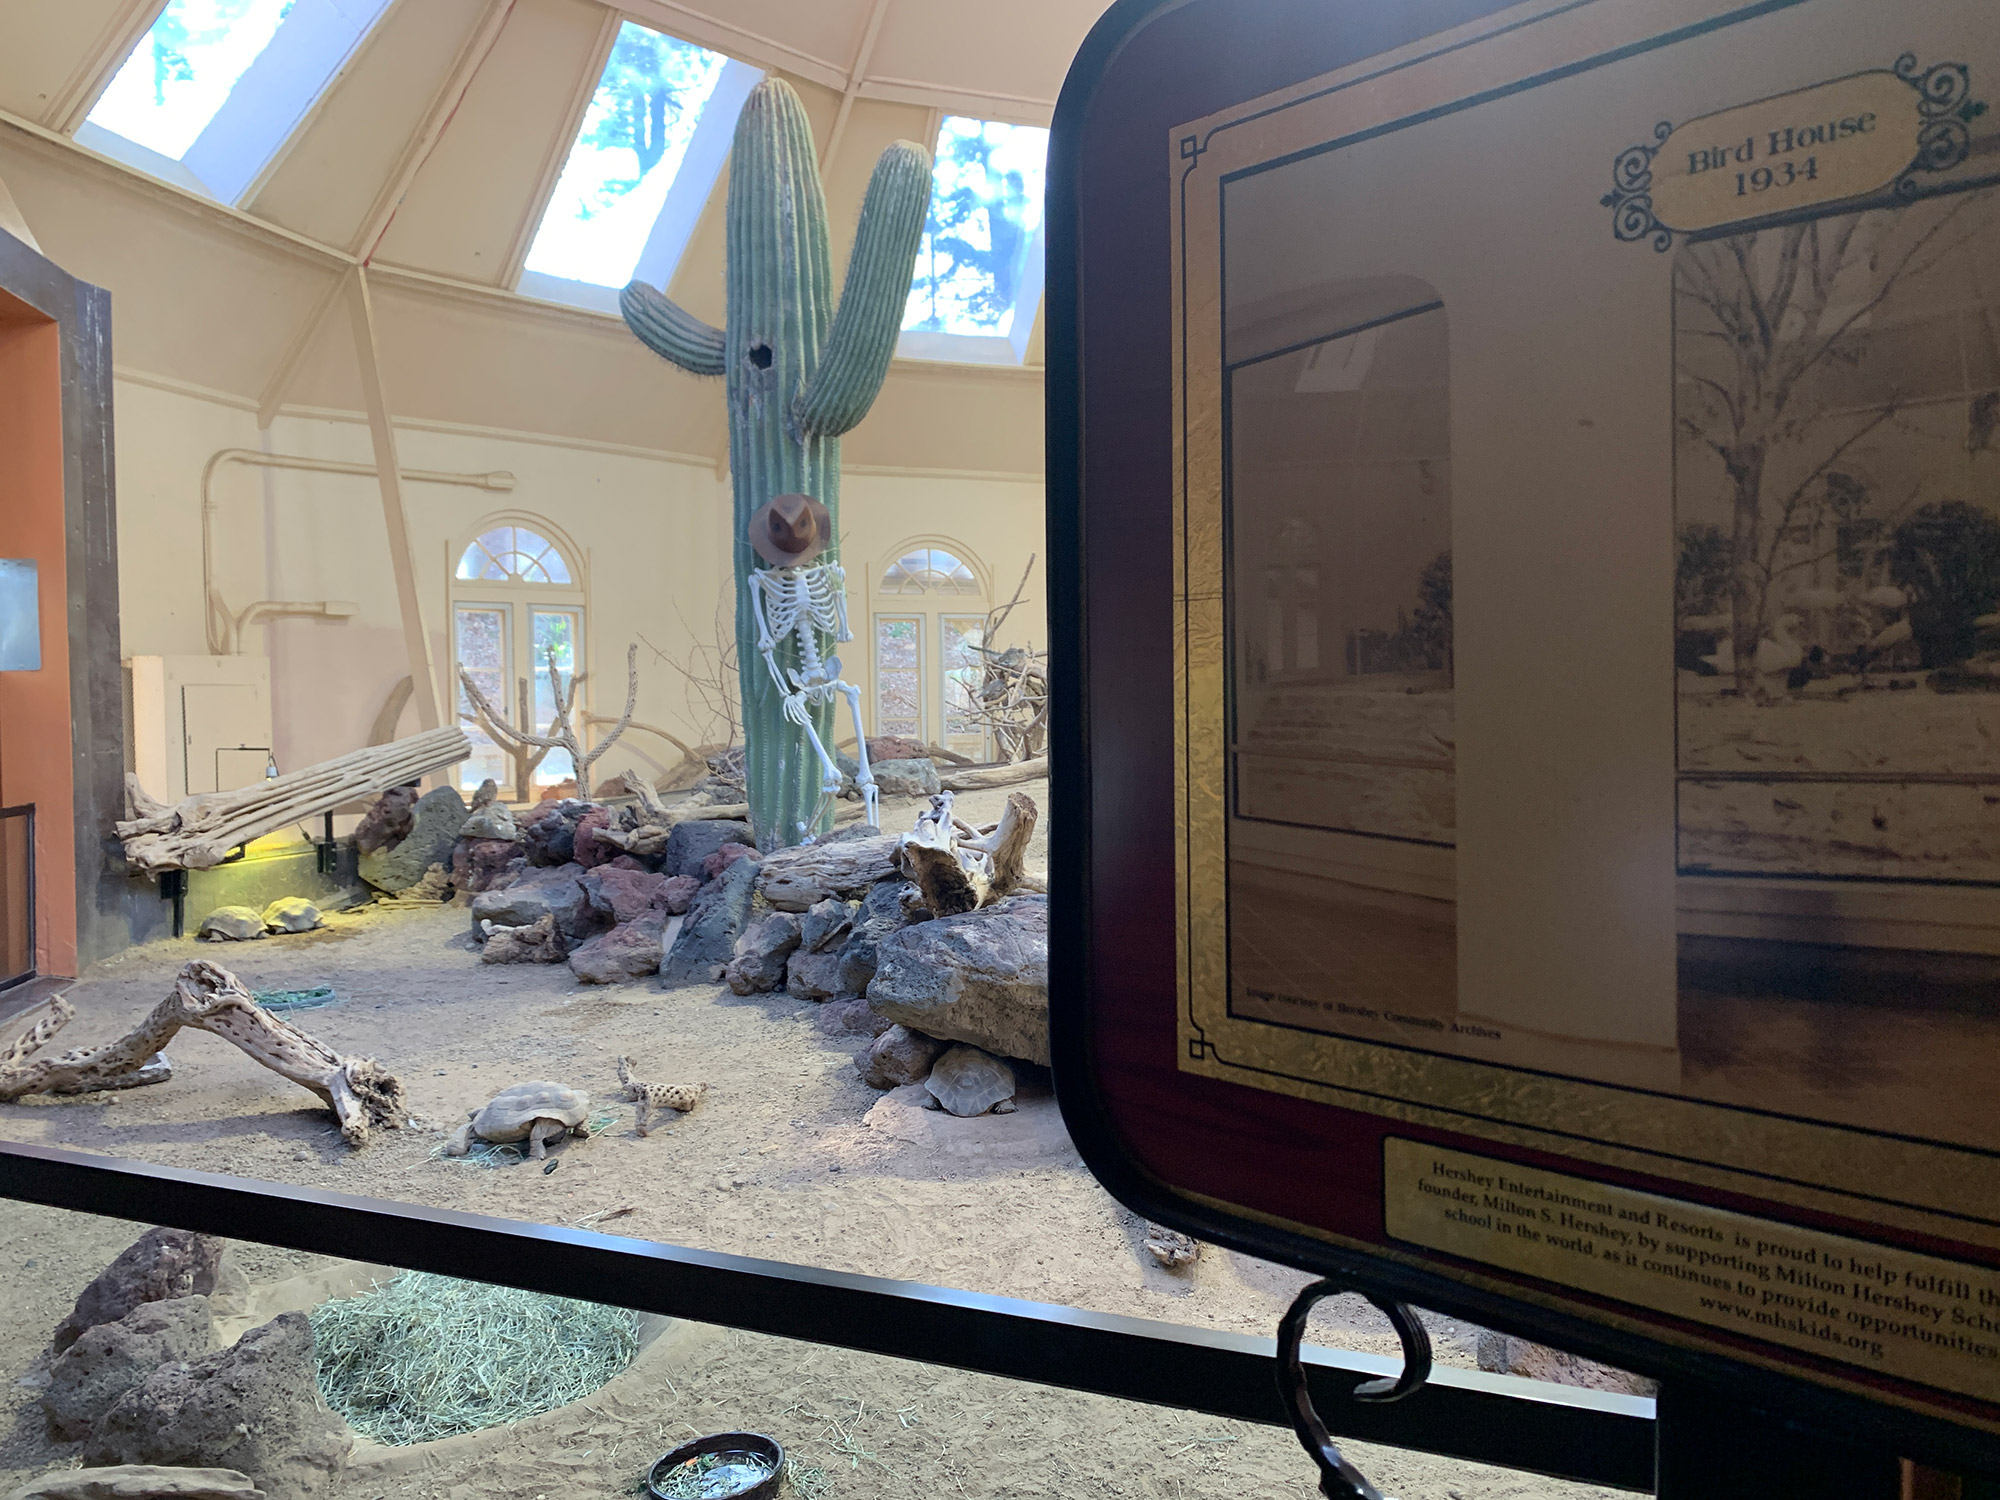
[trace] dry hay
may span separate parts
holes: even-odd
[[[411,1271],[356,1297],[324,1303],[311,1312],[319,1386],[329,1405],[360,1434],[382,1444],[406,1446],[500,1425],[568,1405],[595,1392],[629,1365],[637,1351],[636,1321],[628,1310]]]

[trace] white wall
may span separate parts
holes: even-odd
[[[482,519],[500,511],[530,512],[551,521],[579,546],[586,575],[590,711],[615,715],[623,706],[625,644],[640,640],[684,659],[694,634],[708,632],[727,581],[728,481],[710,466],[632,448],[431,424],[398,425],[404,468],[515,474],[511,494],[412,481],[404,486],[411,540],[441,702],[449,705],[449,574],[457,553]],[[348,620],[288,618],[250,629],[241,649],[271,658],[275,756],[288,770],[360,747],[388,694],[408,669],[379,496],[373,478],[224,465],[214,481],[216,585],[234,610],[259,599],[354,600],[360,611]],[[261,433],[247,402],[125,370],[116,387],[122,628],[126,655],[205,653],[199,537],[201,471],[215,452],[232,446],[360,463],[373,461],[367,431],[355,414],[286,412]],[[842,521],[858,643],[845,657],[849,676],[868,689],[866,584],[900,543],[915,536],[954,539],[986,566],[1002,599],[1043,544],[1043,487],[1035,480],[864,469],[843,478]],[[641,644],[638,717],[692,741],[700,737],[678,677]],[[595,777],[679,759],[659,737],[634,732],[595,767]],[[1025,604],[1008,627],[1008,641],[1041,643],[1045,595],[1038,561]],[[415,729],[414,710],[405,710],[400,733]]]

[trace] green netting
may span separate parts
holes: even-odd
[[[308,989],[253,992],[253,999],[266,1009],[280,1014],[318,1008],[335,1003],[338,997],[330,986],[317,986]]]
[[[637,1350],[636,1323],[630,1311],[411,1271],[356,1297],[323,1304],[311,1313],[319,1386],[329,1405],[363,1435],[386,1445],[410,1445],[499,1425],[567,1405],[594,1392],[629,1365]]]

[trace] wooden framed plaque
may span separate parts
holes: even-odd
[[[1056,817],[1058,1084],[1088,1159],[1127,1200],[1189,1229],[1660,1371],[1851,1399],[1865,1417],[2000,1436],[2000,123],[2000,27],[1976,0],[1543,0],[1510,8],[1194,3],[1113,8],[1064,92],[1051,168],[1050,471],[1062,693]]]

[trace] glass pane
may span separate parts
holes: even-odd
[[[1008,335],[1016,317],[1019,285],[1041,219],[1048,130],[949,116],[943,120],[935,156],[932,197],[902,326],[905,330],[977,335]]]
[[[89,113],[89,122],[178,161],[225,103],[238,81],[268,45],[295,0],[171,0]]]
[[[984,676],[985,660],[976,648],[984,644],[984,615],[940,617],[944,700],[943,731],[946,748],[983,757],[985,726],[976,714],[979,690]]]
[[[460,606],[455,609],[455,659],[489,702],[504,717],[513,713],[513,699],[507,662],[508,646],[507,611],[502,607]],[[457,695],[462,726],[473,744],[473,756],[461,765],[459,775],[462,788],[475,789],[489,776],[502,786],[510,786],[513,772],[510,758],[476,721],[470,696],[460,683]]]
[[[505,581],[570,585],[573,577],[561,553],[549,539],[525,527],[501,526],[481,535],[462,555],[455,575],[462,580]]]
[[[573,611],[536,611],[532,615],[533,655],[536,666],[534,697],[538,732],[545,732],[557,711],[550,673],[551,652],[553,648],[556,671],[566,692],[577,670],[576,657],[581,635],[580,615]],[[575,777],[574,761],[566,750],[551,749],[533,774],[537,786],[549,786]],[[573,727],[581,729],[574,721],[584,714],[581,703],[574,708]]]
[[[879,736],[895,735],[919,739],[923,737],[921,694],[921,620],[914,618],[878,618],[876,622],[876,708],[874,733]]]
[[[528,270],[602,286],[623,287],[635,270],[702,113],[727,63],[724,57],[629,21],[623,24],[525,263]]]

